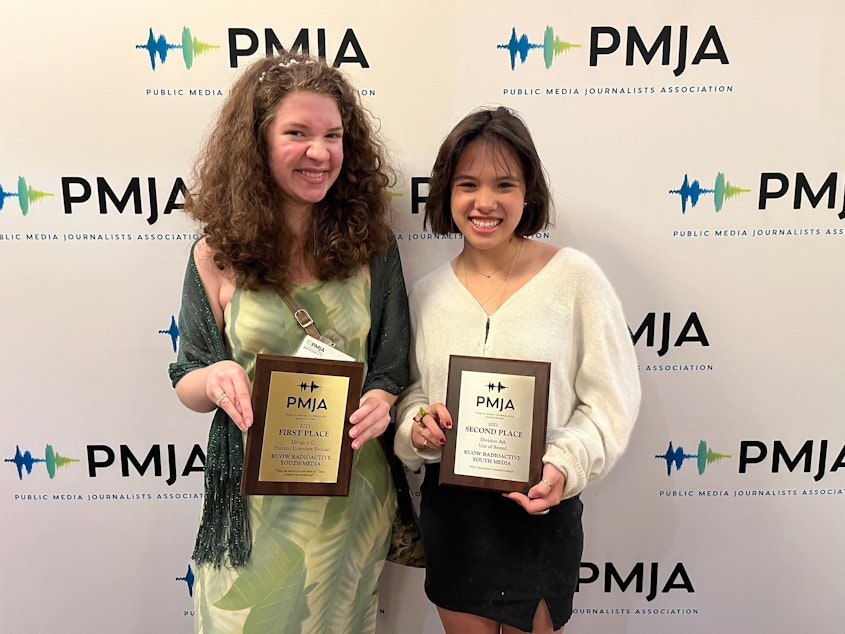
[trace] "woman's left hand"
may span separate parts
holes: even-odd
[[[549,508],[560,503],[566,479],[564,474],[551,464],[544,464],[542,480],[528,491],[527,495],[517,492],[512,492],[504,495],[520,504],[528,513],[537,515],[547,513]]]
[[[378,437],[385,431],[391,419],[390,414],[390,409],[395,397],[386,392],[379,390],[370,390],[363,395],[359,404],[359,408],[349,417],[353,426],[349,433],[352,440],[352,448],[357,450],[368,440]]]

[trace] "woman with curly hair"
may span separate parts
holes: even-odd
[[[234,85],[200,155],[185,209],[203,225],[203,236],[193,248],[186,272],[180,321],[180,348],[170,372],[179,400],[194,412],[215,412],[206,457],[204,505],[194,555],[197,564],[195,590],[197,632],[374,632],[378,581],[387,551],[396,501],[388,464],[377,439],[390,423],[389,409],[408,382],[408,308],[399,253],[389,225],[390,208],[387,189],[393,176],[361,100],[341,72],[310,56],[287,54],[254,62]],[[294,355],[305,334],[280,294],[289,293],[312,317],[321,333],[354,359],[366,363],[362,401],[350,418],[354,459],[349,496],[240,496],[244,435],[253,422],[251,383],[257,353]]]

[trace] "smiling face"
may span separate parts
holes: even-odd
[[[523,214],[526,191],[526,187],[522,169],[512,152],[505,146],[492,144],[486,141],[479,140],[468,144],[457,161],[451,188],[451,213],[455,224],[471,247],[481,250],[493,249],[508,243]]]
[[[274,181],[285,196],[286,211],[297,214],[308,209],[314,204],[322,200],[337,179],[343,162],[342,121],[336,101],[329,96],[298,90],[286,96],[278,105],[274,118],[267,129],[266,140],[269,169]]]

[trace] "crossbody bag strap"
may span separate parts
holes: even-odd
[[[334,342],[321,336],[309,313],[304,309],[299,306],[290,294],[286,292],[278,291],[278,293],[290,309],[299,325],[305,330],[307,334],[334,347]],[[393,452],[392,443],[388,443],[387,437],[383,434],[378,437],[379,443],[386,456],[387,460],[395,464],[399,464]],[[403,469],[402,474],[402,479],[407,487]],[[395,473],[393,478],[396,480]]]
[[[278,293],[290,309],[297,322],[305,331],[309,335],[315,339],[332,346],[336,347],[335,343],[329,339],[321,335],[309,313],[305,309],[300,307],[288,292],[277,291]]]

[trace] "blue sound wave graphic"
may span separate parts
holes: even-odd
[[[657,454],[654,458],[665,460],[667,468],[667,475],[671,477],[672,471],[673,464],[676,470],[680,470],[685,460],[696,459],[697,468],[699,475],[703,475],[708,465],[731,456],[727,454],[722,454],[711,450],[707,445],[706,441],[702,440],[698,443],[697,453],[693,454],[689,454],[684,451],[683,447],[674,448],[670,440],[667,451],[663,454]]]
[[[685,174],[683,184],[679,189],[669,190],[669,194],[676,194],[680,195],[682,204],[682,213],[686,212],[687,204],[688,200],[693,208],[696,206],[701,195],[706,194],[713,194],[714,209],[717,212],[721,211],[725,201],[744,193],[748,193],[752,190],[733,185],[728,181],[723,172],[718,172],[714,181],[714,185],[712,189],[708,189],[702,188],[698,180],[693,180],[692,184],[689,183],[689,179],[687,174]]]
[[[680,469],[686,459],[691,459],[696,457],[695,454],[688,454],[684,453],[683,448],[674,449],[671,440],[665,454],[655,456],[655,458],[661,458],[665,460],[667,465],[667,475],[671,475],[672,464],[675,465],[676,470]]]
[[[192,568],[189,563],[185,577],[176,577],[176,581],[185,581],[186,583],[189,594],[189,596],[193,597],[193,590],[195,577]]]
[[[514,27],[509,41],[505,44],[498,44],[496,49],[506,49],[510,51],[511,69],[515,70],[515,62],[518,55],[522,64],[526,61],[529,51],[533,49],[543,48],[543,44],[530,43],[527,34],[523,34],[517,39],[515,27]]]
[[[34,458],[29,450],[22,453],[18,445],[16,448],[16,452],[14,457],[5,459],[5,462],[10,462],[15,463],[19,475],[19,479],[23,479],[24,468],[29,476],[32,472],[33,466],[38,463],[44,463],[51,480],[55,477],[57,469],[79,460],[66,457],[61,455],[54,451],[52,445],[48,444],[45,447],[45,458]]]
[[[168,43],[165,36],[161,35],[156,39],[152,28],[150,27],[148,41],[144,44],[139,44],[134,47],[137,49],[147,49],[150,59],[152,70],[156,70],[156,56],[158,56],[162,64],[166,62],[168,51],[173,49],[180,48],[182,45],[172,44]]]
[[[170,325],[168,329],[158,331],[159,334],[166,334],[170,336],[172,343],[173,351],[177,353],[177,344],[179,336],[179,330],[174,316],[172,314]]]
[[[5,200],[7,198],[13,197],[17,197],[17,193],[6,192],[3,188],[1,183],[0,185],[0,210],[2,210],[4,206]]]
[[[692,184],[689,183],[688,175],[685,174],[683,183],[679,189],[669,191],[670,194],[676,194],[680,195],[682,204],[682,213],[686,212],[688,200],[693,208],[697,205],[701,195],[714,193],[714,189],[705,189],[701,187],[698,180],[693,180]]]
[[[181,49],[183,61],[187,69],[191,69],[197,55],[206,53],[208,50],[221,48],[218,46],[200,40],[192,35],[190,28],[183,27],[179,44],[171,44],[164,35],[155,36],[151,27],[146,43],[134,45],[136,49],[146,49],[149,55],[152,70],[156,71],[156,58],[158,57],[163,65],[166,62],[169,50]]]
[[[562,40],[555,33],[553,27],[547,26],[544,31],[542,43],[531,43],[526,33],[517,38],[515,26],[509,40],[506,44],[497,44],[496,49],[508,49],[510,56],[511,70],[515,70],[515,63],[518,55],[521,64],[525,63],[529,52],[534,49],[542,49],[545,68],[550,68],[555,57],[574,48],[580,48],[582,45]]]
[[[25,468],[27,475],[31,474],[34,464],[46,462],[46,458],[34,458],[29,450],[27,450],[23,453],[21,453],[19,446],[16,446],[16,452],[14,457],[5,459],[5,462],[15,462],[19,476],[19,479],[23,480],[23,471]]]

